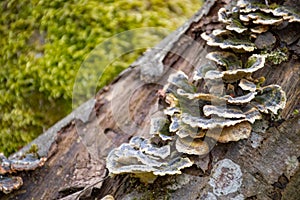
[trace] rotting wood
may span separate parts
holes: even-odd
[[[43,149],[49,157],[45,167],[29,173],[20,173],[24,180],[24,184],[20,190],[6,196],[0,194],[1,199],[72,199],[82,191],[84,187],[92,185],[106,176],[105,163],[105,157],[111,149],[118,146],[123,142],[127,142],[132,135],[142,135],[147,137],[149,130],[150,116],[159,110],[158,98],[156,94],[165,82],[168,72],[156,83],[146,83],[140,80],[140,65],[136,64],[123,73],[109,86],[97,94],[95,105],[88,120],[84,123],[73,116],[64,121],[62,128],[57,128],[51,136],[51,149]],[[296,183],[299,179],[299,167],[294,169],[291,163],[296,162],[300,159],[300,118],[293,115],[293,111],[300,108],[299,98],[300,94],[300,66],[299,55],[294,54],[290,57],[289,61],[277,66],[268,66],[256,73],[256,77],[263,76],[267,78],[266,84],[280,84],[287,95],[288,103],[282,114],[284,123],[277,122],[264,134],[258,136],[258,141],[252,138],[235,143],[217,145],[206,158],[206,165],[199,168],[194,166],[184,171],[184,175],[173,177],[162,177],[154,185],[144,186],[127,175],[110,178],[86,191],[84,199],[100,198],[110,193],[117,199],[130,199],[134,197],[154,198],[161,198],[169,196],[173,199],[207,199],[212,190],[208,183],[212,166],[220,159],[228,158],[239,165],[243,172],[243,183],[241,192],[245,198],[260,199],[281,199],[282,194],[284,199],[293,199],[286,196],[292,191],[298,192]],[[220,26],[216,21],[216,13],[219,8],[229,3],[229,1],[207,1],[203,9],[194,18],[181,33],[190,37],[183,36],[173,41],[168,53],[163,53],[159,59],[164,63],[165,68],[164,72],[180,69],[190,75],[195,67],[201,65],[208,49],[198,34],[205,30]],[[284,178],[287,169],[294,170],[297,175]],[[145,55],[144,61],[150,60],[156,52],[154,51]],[[78,135],[83,135],[84,143],[80,142]],[[253,147],[254,142],[258,142],[257,147]],[[199,43],[190,42],[191,38]],[[130,113],[121,109],[130,109]],[[233,194],[232,198],[236,198],[238,194]],[[124,100],[130,100],[124,105]],[[283,183],[286,178],[288,183]],[[89,145],[87,150],[85,145]],[[177,188],[174,192],[172,188]],[[179,55],[183,55],[184,59]]]

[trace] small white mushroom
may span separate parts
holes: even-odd
[[[13,176],[3,175],[9,173],[9,174],[14,173],[20,171],[25,171],[34,170],[39,167],[43,166],[47,159],[44,157],[40,158],[39,159],[37,155],[32,153],[28,153],[23,155],[17,155],[10,159],[6,158],[1,152],[0,155],[0,191],[1,191],[7,194],[8,193],[12,192],[12,191],[20,188],[23,184],[22,178],[17,176]]]

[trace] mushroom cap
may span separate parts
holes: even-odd
[[[153,117],[152,119],[151,117],[150,130],[150,135],[152,135],[152,137],[159,136],[163,141],[172,140],[173,136],[173,134],[168,131],[169,127],[169,123],[165,117]],[[171,116],[177,112],[174,111],[167,111],[169,112],[165,112],[164,111],[165,115],[169,115]],[[171,107],[179,111],[180,113],[180,109],[176,107]]]
[[[194,91],[194,87],[190,84],[189,84],[188,80],[188,76],[183,72],[181,71],[177,71],[177,72],[170,75],[168,79],[168,82],[173,85],[183,89],[187,91]]]
[[[229,12],[224,8],[220,8],[218,12],[218,21],[223,23],[227,23],[229,24],[231,22],[231,18],[230,17],[231,13]]]
[[[203,108],[204,115],[208,117],[209,116],[214,115],[219,117],[230,118],[245,118],[246,116],[240,108],[236,106],[235,107],[221,106],[209,105],[205,105]]]
[[[283,6],[281,6],[277,8],[272,12],[275,16],[279,16],[283,17],[284,20],[288,20],[290,22],[298,22],[299,24],[300,20],[300,13],[299,11],[294,9],[294,8]]]
[[[228,127],[224,127],[221,131],[221,133],[219,129],[214,129],[207,131],[207,132],[206,136],[218,141],[218,142],[225,143],[233,141],[239,141],[239,140],[248,138],[250,135],[252,128],[251,124],[248,122],[242,122],[233,126]]]
[[[253,92],[257,91],[256,90],[256,84],[246,79],[241,79],[239,83],[239,87],[243,90]]]
[[[9,173],[13,172],[11,171],[11,167],[10,163],[11,164],[10,160],[7,159],[5,155],[4,157],[4,154],[0,153],[0,175],[3,174]]]
[[[207,71],[205,74],[205,79],[211,79],[209,80],[219,79],[221,78],[226,81],[230,82],[238,80],[262,68],[263,68],[266,60],[266,55],[254,54],[253,55],[249,57],[244,67],[242,68],[235,69],[223,71],[213,70]],[[221,61],[221,53],[219,54],[214,54],[210,55],[208,54],[209,59],[214,59],[221,63],[230,62],[225,57],[223,61]]]
[[[181,171],[179,170],[192,166],[193,164],[193,163],[189,158],[185,157],[176,157],[167,163],[167,165],[159,170],[154,171],[154,175],[161,175],[159,176],[170,175],[181,174]]]
[[[159,148],[152,146],[149,149],[149,144],[147,140],[136,136],[131,139],[130,143],[124,143],[120,146],[112,150],[109,154],[106,160],[107,166],[109,170],[110,174],[132,173],[140,177],[150,173],[154,175],[161,175],[161,176],[169,174],[171,175],[175,174],[179,174],[182,172],[180,170],[186,167],[190,167],[193,163],[190,159],[179,156],[174,154],[170,155],[170,146],[168,145]],[[152,182],[154,179],[152,175],[149,179],[142,179],[142,181]],[[165,151],[166,148],[169,156],[163,156]]]
[[[183,90],[179,89],[178,90],[178,94],[179,94],[186,97],[190,99],[198,99],[203,101],[219,103],[226,102],[230,104],[240,105],[241,104],[245,104],[250,102],[254,99],[257,92],[250,92],[244,95],[235,97],[231,97],[230,95],[222,96],[210,94],[202,93],[188,93]]]
[[[188,137],[188,136],[192,138],[203,138],[205,135],[205,131],[201,129],[199,130],[198,128],[192,127],[187,124],[186,124],[181,121],[180,123],[181,125],[177,132],[176,131],[176,135],[182,138]]]
[[[131,146],[135,148],[139,148],[140,150],[141,151],[149,155],[159,157],[163,159],[170,155],[170,145],[166,145],[161,147],[159,147],[155,145],[150,143],[150,141],[140,137],[136,136],[133,136],[129,143]]]
[[[24,158],[20,159],[14,159],[10,160],[11,164],[11,170],[14,171],[23,171],[34,170],[39,167],[43,166],[47,159],[45,157],[39,158],[32,154],[26,154]]]
[[[43,166],[47,159],[45,157],[39,158],[34,154],[28,153],[30,154],[25,154],[24,156],[20,157],[16,157],[9,160],[2,154],[0,154],[0,174],[11,173],[19,171],[23,171],[34,170],[39,167]]]
[[[230,118],[218,117],[216,116],[212,118],[208,118],[200,116],[193,116],[187,113],[183,113],[182,116],[181,120],[186,124],[190,125],[192,127],[198,127],[202,129],[210,129],[227,127],[235,125],[242,122],[247,121],[251,123],[253,123],[257,120],[262,118],[262,116],[256,107],[254,107],[249,105],[242,109],[244,116],[246,117],[240,118]],[[227,115],[231,116],[232,115],[227,113]]]
[[[258,93],[255,92],[251,92],[245,95],[234,97],[228,96],[228,103],[233,104],[245,104],[249,103],[254,99],[256,94]]]
[[[158,135],[159,133],[164,127],[166,125],[167,121],[165,117],[153,117],[152,119],[151,117],[150,128],[150,135]]]
[[[115,200],[113,196],[111,195],[107,195],[101,199],[99,200]]]
[[[164,114],[167,115],[171,116],[177,114],[175,113],[180,114],[181,112],[181,111],[179,107],[166,107],[168,108],[164,109]]]
[[[267,114],[271,112],[271,113],[276,114],[279,110],[284,108],[286,104],[286,95],[285,93],[279,85],[269,85],[260,89],[259,93],[256,96],[253,102],[252,102],[257,108],[260,112],[267,113]]]
[[[242,22],[247,23],[251,21],[249,20],[251,20],[247,14],[241,14],[240,13],[239,18]]]
[[[253,12],[255,13],[250,13],[249,12],[248,17],[253,20],[251,21],[255,24],[266,25],[278,25],[283,22],[283,18],[279,17],[274,17],[270,15],[260,12]]]
[[[226,69],[235,69],[242,68],[242,64],[241,59],[239,59],[236,55],[236,54],[228,52],[222,51],[214,51],[216,52],[211,52],[206,55],[206,58],[215,62],[219,65],[226,67]]]
[[[226,26],[226,29],[232,31],[234,31],[238,33],[242,33],[248,30],[248,28],[243,25],[242,22],[237,19],[232,19],[229,25]]]
[[[182,138],[178,137],[176,141],[176,147],[177,151],[188,154],[193,155],[204,155],[208,153],[209,153],[209,148],[208,144],[200,139],[196,139],[189,137]]]
[[[198,127],[202,129],[211,129],[220,127],[220,128],[228,126],[232,126],[236,124],[240,123],[244,121],[248,121],[245,118],[241,119],[228,119],[217,117],[211,118],[207,118],[200,116],[195,117],[187,113],[183,113],[182,116],[182,121],[192,127]]]
[[[263,33],[269,30],[269,26],[263,25],[259,25],[257,26],[256,26],[250,29],[251,32],[253,33],[257,33],[258,34]]]
[[[246,120],[251,123],[253,124],[256,120],[258,120],[262,119],[262,115],[256,107],[252,105],[253,102],[250,103],[252,104],[248,104],[245,108],[244,106],[243,111],[246,115]]]
[[[204,65],[199,68],[196,70],[194,72],[193,80],[196,81],[200,80],[205,78],[205,74],[209,71],[214,70],[216,70],[216,66],[213,65],[209,63],[209,64]],[[207,56],[209,57],[207,58],[212,60],[214,58],[210,58],[213,57],[208,54]]]
[[[173,139],[173,135],[168,135],[164,133],[160,132],[158,135],[163,141],[172,140]]]
[[[226,98],[211,94],[201,93],[189,93],[181,89],[179,89],[178,88],[177,93],[180,95],[192,100],[193,99],[198,99],[204,101],[224,101],[228,100]]]
[[[178,114],[174,114],[176,115],[171,116],[171,123],[169,127],[169,131],[171,132],[175,132],[180,128],[181,124],[180,125],[181,120],[180,119],[180,115]]]
[[[18,189],[23,185],[23,181],[21,177],[15,176],[10,177],[6,176],[4,176],[0,175],[0,191],[1,191],[6,194],[7,194],[13,191],[14,190]]]
[[[168,103],[170,106],[171,107],[177,107],[179,104],[179,102],[175,95],[171,93],[167,93],[166,96],[165,100],[167,104]]]
[[[251,52],[255,50],[255,45],[248,39],[239,39],[229,31],[219,30],[214,30],[211,34],[207,35],[205,32],[201,34],[202,39],[206,40],[208,45],[211,46],[215,46],[219,47],[223,49],[234,49],[232,50],[242,51]]]

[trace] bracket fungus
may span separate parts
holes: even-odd
[[[46,161],[46,158],[42,157],[43,158],[38,158],[35,154],[29,153],[22,156],[11,159],[6,158],[3,154],[0,154],[0,191],[4,192],[6,194],[12,192],[12,191],[20,188],[23,184],[22,178],[18,176],[7,175],[10,174],[15,173],[19,171],[25,171],[34,170],[39,167],[43,166]]]
[[[193,164],[189,158],[180,156],[179,154],[175,154],[170,152],[170,145],[159,147],[142,138],[135,136],[130,140],[129,144],[127,143],[122,144],[121,146],[112,150],[109,154],[107,158],[107,167],[111,174],[133,173],[135,176],[140,177],[143,182],[147,182],[149,183],[153,182],[158,175],[162,176],[167,175],[181,174],[180,170],[184,168],[189,167]]]
[[[262,4],[257,0],[239,0],[237,6],[229,10],[221,8],[218,13],[218,21],[224,24],[224,28],[215,30],[208,34],[204,32],[201,36],[208,46],[212,46],[214,50],[207,54],[208,62],[197,68],[191,78],[183,72],[179,71],[170,75],[168,81],[163,90],[165,100],[164,117],[155,118],[151,120],[150,139],[145,139],[138,137],[133,137],[130,141],[111,151],[107,159],[107,166],[111,174],[131,173],[141,178],[146,174],[151,174],[150,178],[142,180],[148,182],[153,182],[155,176],[179,174],[181,169],[191,166],[194,162],[189,155],[206,155],[210,149],[211,141],[223,143],[234,142],[244,139],[249,138],[254,122],[258,120],[264,120],[267,115],[278,115],[280,110],[284,109],[286,102],[286,94],[279,85],[271,85],[261,86],[264,77],[256,79],[252,77],[253,73],[265,67],[266,63],[273,64],[268,60],[277,51],[274,45],[280,43],[279,39],[275,37],[265,43],[264,37],[274,36],[269,30],[275,30],[281,23],[299,22],[299,14],[292,9],[286,7],[278,6],[274,9]],[[151,142],[154,137],[157,143]]]
[[[201,36],[204,40],[206,40],[208,45],[210,46],[214,46],[219,47],[223,49],[231,49],[239,51],[243,51],[250,52],[254,51],[255,47],[255,45],[247,38],[243,37],[241,38],[236,35],[232,34],[232,32],[228,31],[218,30],[214,30],[211,34],[207,35],[206,33],[202,33]]]

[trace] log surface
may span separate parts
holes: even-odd
[[[105,159],[110,150],[129,140],[134,134],[148,137],[150,118],[162,110],[157,93],[165,85],[168,75],[176,70],[181,70],[190,75],[199,66],[205,62],[205,57],[209,48],[199,36],[205,30],[211,30],[221,25],[217,21],[217,10],[231,2],[226,0],[220,1],[212,0],[206,2],[202,9],[188,22],[164,40],[154,49],[146,53],[126,70],[111,84],[98,92],[95,99],[72,114],[34,141],[40,148],[40,154],[49,156],[45,166],[34,171],[18,174],[23,178],[24,184],[21,189],[8,195],[0,194],[0,199],[75,199],[79,194],[84,199],[100,199],[109,193],[117,199],[201,199],[213,199],[213,188],[209,183],[212,173],[212,168],[218,161],[227,158],[241,167],[243,181],[239,191],[226,196],[218,197],[218,199],[295,199],[299,198],[299,188],[300,172],[299,168],[300,152],[300,116],[294,114],[294,110],[300,108],[300,61],[297,54],[299,47],[295,47],[295,54],[290,56],[289,60],[277,66],[267,66],[253,75],[257,77],[264,76],[267,80],[265,84],[280,84],[287,95],[287,104],[282,113],[282,120],[272,124],[264,134],[252,135],[249,139],[227,144],[219,144],[206,156],[202,158],[196,158],[196,165],[184,170],[182,175],[158,178],[153,185],[142,185],[138,180],[125,175],[107,178],[101,182],[107,175],[107,171],[105,167]],[[149,73],[149,61],[155,64],[153,69],[154,73]],[[89,115],[88,120],[80,120],[80,114]],[[26,151],[27,147],[18,153]]]

